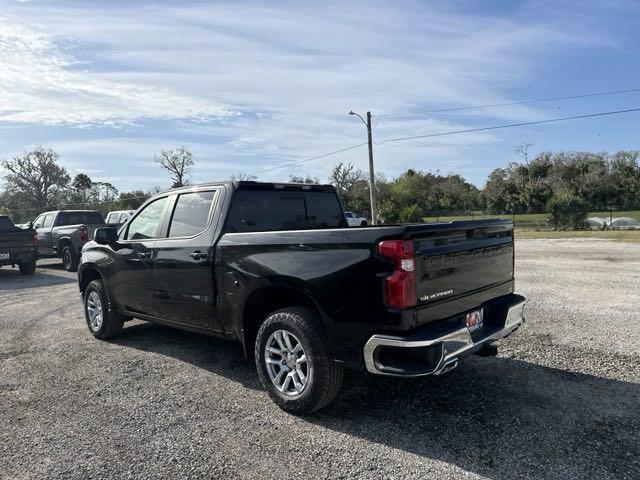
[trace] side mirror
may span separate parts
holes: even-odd
[[[104,228],[99,228],[95,230],[94,237],[94,241],[99,244],[103,245],[107,245],[112,244],[117,242],[118,237],[118,233],[116,228],[112,227],[108,227]]]

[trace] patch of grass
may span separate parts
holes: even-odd
[[[516,228],[515,233],[515,239],[560,239],[569,238],[573,239],[580,238],[595,238],[607,240],[621,241],[635,243],[640,243],[640,231],[540,231],[528,229],[520,229]]]

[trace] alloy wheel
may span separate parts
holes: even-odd
[[[103,321],[103,309],[101,300],[99,294],[95,291],[91,291],[88,296],[86,306],[89,322],[90,328],[95,332],[99,331],[102,325]]]
[[[264,355],[264,360],[268,374],[274,386],[283,394],[294,397],[302,394],[308,383],[311,373],[311,369],[302,344],[298,338],[290,332],[286,330],[276,330],[269,337],[266,343]]]

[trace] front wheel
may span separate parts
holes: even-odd
[[[299,307],[290,307],[275,312],[268,316],[258,331],[255,346],[255,362],[261,382],[274,402],[285,411],[300,414],[310,413],[327,405],[336,397],[342,382],[342,370],[335,362],[321,330],[320,320],[314,311]]]
[[[86,288],[83,297],[86,323],[92,335],[99,339],[107,339],[119,334],[122,329],[124,320],[120,315],[112,311],[108,307],[108,301],[104,285],[101,280],[92,280]]]

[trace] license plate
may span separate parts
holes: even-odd
[[[9,253],[0,253],[0,260],[8,260],[10,257]]]
[[[483,325],[483,309],[480,309],[467,313],[465,319],[466,326],[470,333],[479,330]]]

